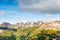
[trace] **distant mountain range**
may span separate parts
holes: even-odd
[[[48,22],[45,23],[41,21],[36,21],[38,22],[28,22],[24,23],[22,22],[14,24],[9,24],[11,23],[4,22],[1,24],[0,25],[0,29],[3,28],[1,29],[6,28],[14,29],[21,28],[24,29],[22,28],[33,27],[35,26],[40,28],[39,29],[43,30],[44,28],[46,30],[47,29],[60,30],[60,21]]]
[[[11,24],[7,22],[2,22],[4,23],[0,24],[0,27],[4,27],[13,29],[14,28],[18,29],[16,28],[22,28],[33,27],[35,25],[39,25],[43,23],[42,21],[38,21],[36,22],[28,22],[24,23],[22,22],[14,24]]]

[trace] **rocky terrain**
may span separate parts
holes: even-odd
[[[55,22],[50,22],[40,25],[42,26],[38,29],[46,29],[44,30],[48,29],[59,30],[60,30],[60,22],[58,21],[53,21]]]

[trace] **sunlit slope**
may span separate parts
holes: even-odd
[[[44,30],[49,29],[56,30],[60,30],[60,22],[50,22],[48,23],[42,24],[39,29],[46,29]]]

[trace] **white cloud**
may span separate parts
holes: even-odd
[[[29,1],[25,0],[25,2],[22,1],[21,3],[21,0],[20,0],[21,4],[20,2],[19,7],[25,11],[37,12],[50,13],[57,13],[58,12],[59,14],[60,10],[60,0],[27,0]]]
[[[0,11],[0,15],[5,16],[5,12],[4,11]]]
[[[60,17],[55,17],[57,18],[47,18],[42,20],[42,21],[47,22],[59,21],[60,21]]]
[[[22,20],[21,22],[25,23],[29,21],[26,20]]]
[[[39,21],[48,22],[59,21],[60,21],[60,17],[53,18],[49,17],[50,18],[46,18],[42,19],[44,18],[40,19],[42,18],[37,19],[39,18],[35,19],[27,20],[23,20],[20,22],[25,22],[23,23],[30,22],[35,22]]]

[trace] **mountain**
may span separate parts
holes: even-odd
[[[60,30],[60,22],[58,21],[54,21],[56,22],[51,22],[40,25],[42,26],[38,29],[46,29],[44,30],[49,29],[56,30]]]
[[[8,27],[6,28],[10,27],[11,24],[7,22],[2,22],[4,23],[0,24],[0,27]]]

